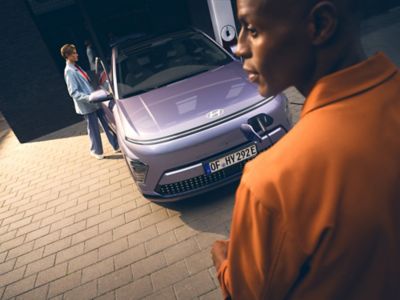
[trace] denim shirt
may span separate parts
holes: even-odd
[[[89,82],[78,70],[75,66],[67,61],[66,66],[64,72],[64,76],[68,91],[74,102],[75,109],[77,114],[83,115],[91,113],[99,109],[100,105],[99,104],[89,103],[89,96],[93,89]]]

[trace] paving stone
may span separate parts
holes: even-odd
[[[20,228],[21,227],[26,226],[26,225],[31,223],[32,217],[33,216],[28,216],[30,217],[26,217],[18,221],[11,223],[8,229],[9,231]]]
[[[44,255],[45,256],[46,256],[55,252],[57,252],[69,247],[71,244],[71,237],[66,237],[66,238],[59,240],[51,244],[45,246]]]
[[[30,263],[39,259],[42,258],[43,252],[44,252],[44,248],[41,248],[34,250],[24,255],[18,257],[15,266],[15,268],[17,268],[23,265]]]
[[[61,229],[74,223],[74,217],[72,214],[72,216],[64,218],[63,219],[58,221],[51,224],[50,232],[53,232],[59,229]]]
[[[165,268],[151,274],[152,283],[153,283],[154,290],[159,290],[180,281],[187,277],[189,274],[186,267],[184,262],[179,262]]]
[[[115,241],[109,244],[103,246],[99,248],[99,258],[100,260],[111,256],[121,252],[128,248],[128,245],[127,238],[122,238],[120,239]]]
[[[104,212],[95,216],[91,217],[87,219],[87,227],[90,227],[98,224],[109,220],[111,217],[111,211],[107,211],[105,212]]]
[[[8,224],[11,224],[18,221],[22,219],[24,215],[24,212],[22,212],[18,214],[14,214],[16,210],[16,209],[12,212],[13,211],[9,211],[7,212],[2,214],[0,217],[2,220],[3,216],[7,216],[3,221],[1,224],[1,226],[4,226]]]
[[[39,205],[39,201],[32,201],[29,197],[28,199],[28,203],[27,203],[24,205],[18,206],[17,211],[17,213],[22,212],[31,211],[29,210],[33,209]],[[12,205],[11,203],[11,207],[15,207]],[[0,208],[0,213],[2,212]],[[25,217],[27,216],[25,213]]]
[[[24,214],[24,212],[22,212],[18,214],[16,214],[17,210],[17,208],[12,208],[14,209],[10,209],[2,213],[0,213],[0,221],[3,220],[3,223],[1,223],[1,226],[4,226],[11,223],[15,220],[18,220],[22,218]],[[10,218],[11,218],[8,222],[4,223],[5,220],[9,219]]]
[[[50,226],[46,226],[28,233],[26,236],[25,241],[25,243],[30,241],[35,240],[43,236],[47,235],[50,231]]]
[[[116,292],[116,299],[118,300],[133,299],[131,300],[137,299],[141,299],[145,296],[150,294],[153,290],[151,281],[149,276],[142,278],[127,285],[117,289]]]
[[[4,253],[0,253],[0,263],[4,262],[5,261],[7,256],[7,252],[2,252]]]
[[[120,189],[121,187],[119,182],[116,183],[112,184],[110,184],[106,185],[100,188],[99,191],[100,195],[103,195],[108,194]]]
[[[84,202],[84,203],[79,204],[75,206],[65,210],[65,217],[71,216],[83,211],[86,211],[88,207],[88,204]]]
[[[0,275],[4,274],[12,270],[13,269],[17,259],[15,258],[6,261],[0,264]]]
[[[156,292],[145,297],[144,299],[147,300],[176,300],[175,294],[173,288],[171,287],[169,287],[162,290]]]
[[[95,298],[95,300],[115,300],[116,298],[115,293],[116,292],[112,291],[108,293],[107,293]]]
[[[126,222],[130,222],[134,220],[138,220],[139,218],[147,215],[151,213],[151,209],[149,204],[147,200],[146,205],[138,207],[135,209],[125,213],[125,216]]]
[[[18,236],[35,231],[36,230],[40,227],[40,220],[35,222],[34,222],[22,227],[18,228],[16,236]]]
[[[164,210],[158,210],[160,211],[153,212],[150,214],[140,218],[141,227],[144,228],[151,225],[158,223],[168,218],[168,215],[166,211]]]
[[[93,206],[84,211],[77,214],[75,214],[75,220],[76,222],[82,220],[84,220],[97,215],[99,214],[99,206]]]
[[[171,264],[200,251],[199,247],[194,239],[188,239],[173,246],[163,251],[168,264]]]
[[[190,274],[195,274],[199,272],[209,268],[213,266],[212,257],[211,259],[210,249],[208,248],[189,257],[185,258],[185,260],[188,270]]]
[[[79,271],[74,273],[73,273],[62,278],[56,280],[50,283],[48,295],[49,298],[60,294],[66,291],[70,290],[79,286],[80,284],[81,276],[81,272]]]
[[[119,270],[105,276],[98,279],[98,290],[99,294],[102,294],[109,291],[117,288],[123,286],[128,283],[132,280],[132,273],[130,268],[129,266],[127,267]]]
[[[60,238],[64,238],[64,237],[72,235],[85,229],[86,229],[86,222],[87,221],[83,220],[81,221],[65,227],[61,230]]]
[[[112,234],[111,230],[100,235],[98,235],[93,238],[86,241],[85,242],[85,252],[87,252],[93,249],[99,248],[99,247],[112,241]]]
[[[0,235],[1,237],[1,242],[3,243],[5,242],[13,239],[17,236],[20,236],[18,235],[17,234],[17,230],[12,230],[14,231],[9,231],[5,233]]]
[[[25,212],[24,217],[32,216],[36,214],[40,213],[46,210],[47,209],[46,204],[39,204],[38,201],[32,201],[24,207],[22,207],[18,208],[18,211],[23,211]]]
[[[123,214],[132,210],[136,208],[136,205],[134,201],[129,200],[129,202],[125,203],[114,208],[112,208],[112,217],[117,216],[121,214]],[[121,200],[119,200],[124,198],[118,198],[119,201],[117,202],[121,203]]]
[[[93,198],[94,199],[88,201],[88,207],[92,207],[96,206],[97,207],[101,205],[110,201],[110,194],[105,194],[100,196]],[[93,187],[91,188],[95,188],[91,190],[96,190],[96,192],[100,195],[99,192],[98,188],[100,188],[100,187],[109,184],[105,182],[100,182],[99,185],[99,187]]]
[[[67,267],[67,263],[62,263],[64,264],[60,264],[53,267],[40,272],[38,274],[35,286],[37,287],[41,285],[49,282],[62,277],[66,275]]]
[[[44,300],[47,298],[48,286],[49,285],[44,285],[40,287],[39,287],[28,292],[23,294],[16,297],[16,300]]]
[[[164,234],[159,236],[149,241],[145,242],[145,244],[148,255],[150,255],[157,252],[165,249],[177,243],[176,238],[173,232],[168,232]]]
[[[155,225],[148,227],[132,234],[128,236],[128,242],[130,247],[140,244],[152,239],[157,236],[157,231]]]
[[[97,225],[75,234],[72,237],[72,244],[75,244],[80,242],[85,241],[97,235],[98,233],[98,227]]]
[[[150,203],[150,201],[145,198],[142,195],[140,198],[139,196],[136,200],[135,198],[136,206],[139,207],[140,207],[144,205],[149,205]]]
[[[21,279],[23,277],[25,269],[25,266],[19,268],[9,272],[2,275],[0,275],[0,287],[2,287]]]
[[[20,256],[26,253],[31,251],[33,248],[34,242],[32,241],[28,243],[25,243],[17,247],[10,250],[9,250],[8,254],[7,259],[9,259]]]
[[[218,282],[217,272],[215,268],[216,267],[212,267],[208,269],[209,274],[210,274],[212,279],[213,279],[215,286],[219,286],[219,280]]]
[[[25,276],[27,276],[31,274],[36,273],[54,266],[55,256],[56,255],[52,255],[47,257],[46,257],[31,263],[27,265]]]
[[[34,249],[42,247],[50,244],[58,240],[60,235],[60,231],[56,231],[49,234],[35,240],[34,247]]]
[[[207,270],[206,270],[183,280],[174,285],[174,289],[176,294],[177,299],[188,299],[196,297],[206,293],[215,289],[214,283],[210,275]]]
[[[89,282],[73,289],[69,291],[64,294],[64,300],[77,300],[75,299],[84,300],[93,299],[97,294],[97,281],[95,280],[90,282]]]
[[[68,261],[68,273],[71,273],[90,265],[95,264],[98,260],[98,251],[97,249],[90,252],[84,254]]]
[[[56,264],[69,260],[83,254],[84,250],[84,244],[83,242],[81,243],[66,249],[59,251],[56,255]]]
[[[218,288],[219,289],[212,290],[212,291],[205,294],[200,297],[200,300],[218,300],[222,299],[222,291]]]
[[[7,233],[8,231],[8,229],[9,225],[4,225],[6,226],[0,226],[0,234],[1,236]],[[0,223],[1,225],[1,220]]]
[[[170,217],[167,219],[161,222],[156,224],[157,229],[159,234],[163,234],[164,233],[172,230],[185,225],[185,224],[180,217],[181,216],[173,216],[175,217]],[[169,217],[168,213],[167,214]]]
[[[143,244],[136,247],[132,248],[131,248],[115,256],[114,257],[115,269],[119,269],[125,266],[133,263],[145,257],[146,257],[146,252]]]
[[[87,282],[100,277],[104,275],[114,271],[114,269],[113,258],[108,258],[108,259],[100,261],[97,263],[88,267],[84,268],[82,271],[82,282]]]
[[[79,196],[77,199],[79,204],[81,203],[88,202],[93,199],[97,198],[99,195],[99,191],[97,190],[93,190],[95,191],[90,191],[90,192],[84,195]],[[90,205],[89,206],[90,208]]]
[[[33,289],[36,277],[35,275],[34,275],[27,278],[25,278],[7,286],[3,295],[3,299],[8,299],[15,296],[23,293],[27,291]]]
[[[140,231],[140,222],[137,220],[125,224],[118,227],[113,230],[113,239],[116,240],[122,237],[127,236],[132,233],[137,232],[139,229]]]
[[[124,215],[119,215],[119,216],[112,218],[106,221],[99,224],[99,232],[101,233],[118,227],[124,224],[125,224],[125,220]]]
[[[116,191],[111,191],[111,196],[110,194],[111,199],[113,199],[121,197],[125,195],[129,195],[133,193],[134,192],[134,188],[133,190],[132,186],[121,187],[120,182],[118,182],[114,184],[118,184],[120,187],[121,188],[114,190]],[[113,185],[112,183],[111,186]]]
[[[198,231],[186,225],[185,225],[174,230],[175,236],[176,236],[178,241],[181,241],[186,240],[186,239],[196,235],[197,233],[198,235]]]
[[[25,238],[24,236],[20,236],[18,237],[13,239],[2,243],[0,245],[0,253],[4,251],[6,251],[16,247],[22,244]]]
[[[42,220],[42,219],[53,215],[55,210],[54,206],[53,208],[50,208],[43,211],[34,215],[33,216],[32,221],[34,222],[38,220]]]
[[[44,226],[52,224],[58,222],[59,220],[64,218],[64,212],[59,212],[51,215],[42,219],[41,222],[41,226]]]
[[[132,264],[132,266],[131,266],[134,279],[135,280],[144,276],[155,272],[167,266],[167,263],[163,253],[159,253],[155,254],[144,259],[142,259]]]

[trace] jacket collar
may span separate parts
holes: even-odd
[[[362,62],[345,69],[321,78],[316,84],[307,98],[302,109],[301,117],[314,110],[337,101],[339,101],[360,93],[380,84],[400,70],[382,53],[380,52]]]

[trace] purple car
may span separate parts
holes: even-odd
[[[106,115],[112,127],[117,133],[122,152],[134,179],[143,195],[153,201],[171,201],[181,199],[211,190],[239,179],[246,162],[278,141],[291,127],[288,102],[284,95],[268,98],[260,96],[255,85],[249,82],[240,62],[202,32],[191,30],[159,36],[143,36],[125,40],[113,46],[110,77],[105,72],[101,72],[103,88],[108,89],[107,93],[102,90],[95,92],[91,98],[93,102],[102,101]]]

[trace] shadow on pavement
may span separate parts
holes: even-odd
[[[195,232],[209,232],[217,234],[216,239],[221,238],[225,238],[229,236],[230,225],[235,198],[235,192],[240,181],[237,181],[219,189],[197,196],[176,202],[158,204],[171,210],[179,212],[181,220]]]
[[[86,124],[85,120],[80,122],[72,125],[56,131],[38,138],[31,141],[29,143],[41,142],[46,141],[58,139],[62,139],[72,137],[87,135]]]
[[[114,154],[110,155],[104,156],[104,159],[117,160],[122,159],[123,157],[123,155],[121,154]]]

